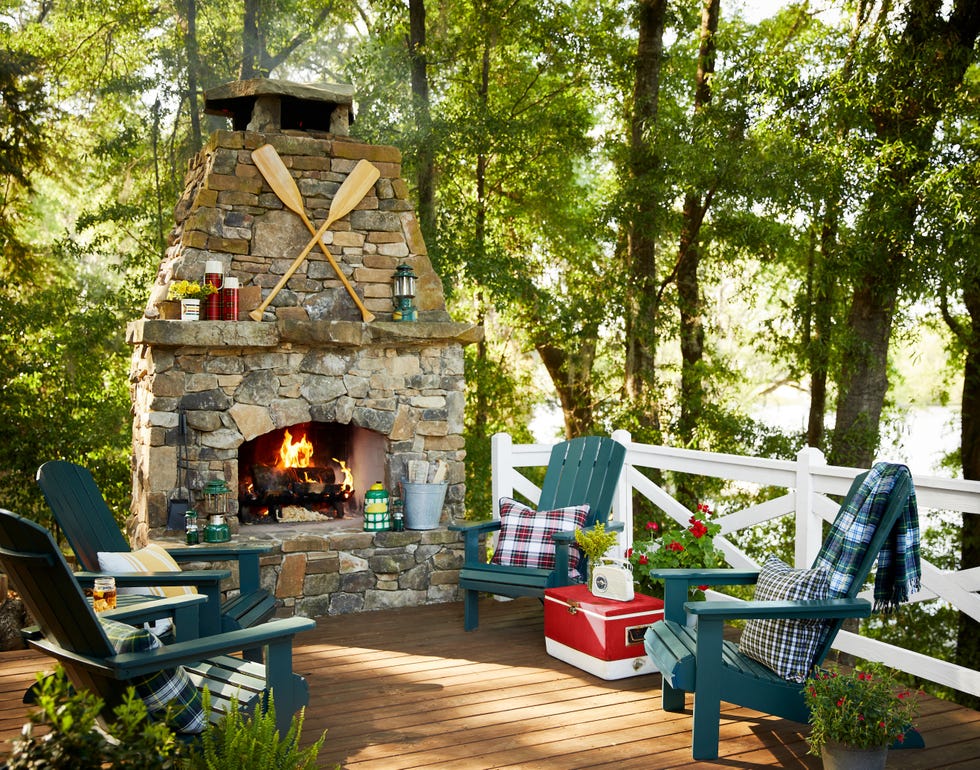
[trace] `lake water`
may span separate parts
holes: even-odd
[[[906,408],[901,419],[886,427],[881,449],[876,459],[905,463],[914,474],[947,477],[960,476],[940,466],[943,457],[958,448],[960,439],[959,408],[936,406]],[[789,431],[804,431],[806,426],[807,407],[803,402],[764,403],[757,411],[756,417],[773,426]],[[535,412],[530,428],[537,441],[544,443],[553,443],[562,432],[563,426],[560,410],[549,406],[541,406]]]

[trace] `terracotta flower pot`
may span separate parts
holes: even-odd
[[[866,749],[857,748],[834,742],[828,741],[821,749],[821,756],[825,770],[885,770],[888,746]]]
[[[179,320],[181,313],[179,300],[164,300],[156,304],[160,319],[165,320]]]

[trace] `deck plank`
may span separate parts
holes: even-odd
[[[607,682],[546,655],[541,604],[532,598],[501,602],[481,600],[479,629],[464,633],[462,603],[319,618],[316,629],[298,636],[294,652],[294,669],[308,678],[311,692],[303,739],[307,745],[327,730],[319,766],[358,770],[487,770],[494,768],[513,770],[657,770],[665,768],[821,768],[820,759],[807,754],[807,726],[723,703],[719,761],[695,763],[691,757],[691,698],[685,712],[671,715],[660,710],[660,676],[655,674]],[[890,753],[889,767],[922,769],[977,766],[980,759],[980,713],[927,697],[919,722],[928,748]],[[31,651],[0,654],[0,757],[6,755],[28,712],[19,700],[37,670],[49,668],[49,660]]]

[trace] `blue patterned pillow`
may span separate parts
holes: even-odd
[[[168,706],[172,707],[170,725],[177,731],[183,733],[199,733],[204,729],[206,721],[200,692],[193,684],[184,669],[179,667],[164,669],[153,674],[134,678],[131,683],[144,703],[151,717],[162,719]],[[104,618],[100,618],[103,629],[117,653],[147,652],[162,647],[161,642],[151,631]]]
[[[564,531],[572,532],[583,527],[589,512],[589,505],[572,506],[548,511],[537,511],[509,498],[501,498],[500,503],[501,528],[491,563],[502,565],[546,569],[553,569],[555,565],[555,543],[552,536],[555,532]],[[569,572],[577,577],[577,567],[580,556],[578,548],[573,544],[569,548]]]
[[[743,654],[764,664],[784,679],[801,683],[809,675],[814,655],[821,639],[825,621],[817,619],[768,619],[747,621],[739,642],[739,648]],[[829,577],[827,569],[793,569],[774,555],[769,555],[762,567],[753,598],[760,601],[785,600],[822,600],[829,598]]]

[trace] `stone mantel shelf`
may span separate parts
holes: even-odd
[[[281,344],[304,344],[327,347],[352,347],[386,345],[420,347],[435,344],[453,343],[466,345],[478,342],[483,338],[483,327],[473,324],[449,322],[364,322],[327,320],[314,321],[282,320],[275,322],[176,321],[170,320],[140,319],[127,324],[127,343],[131,345],[147,345],[164,348],[273,348]]]

